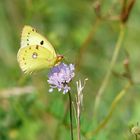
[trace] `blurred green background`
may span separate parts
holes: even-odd
[[[101,15],[107,16],[101,20],[98,16],[98,6],[95,11],[95,0],[19,0],[0,0],[0,140],[70,140],[68,100],[68,95],[61,94],[56,91],[51,94],[48,91],[47,75],[48,71],[28,76],[24,76],[20,69],[16,59],[16,55],[20,46],[20,39],[21,31],[24,25],[30,25],[37,29],[39,33],[44,34],[53,45],[59,54],[63,54],[65,58],[66,63],[73,63],[78,67],[75,78],[71,85],[73,96],[74,99],[76,92],[76,80],[88,78],[84,91],[84,101],[81,116],[81,135],[83,140],[86,140],[85,134],[89,131],[95,129],[107,114],[111,104],[114,99],[128,81],[128,79],[120,75],[125,72],[124,61],[128,55],[129,57],[130,67],[132,78],[134,82],[133,86],[128,90],[126,94],[117,105],[112,116],[105,127],[97,134],[92,137],[93,140],[132,140],[136,138],[130,131],[130,126],[135,124],[140,121],[140,88],[139,84],[140,80],[140,49],[139,47],[140,41],[139,37],[140,33],[140,29],[139,25],[140,21],[139,15],[140,1],[137,0],[130,14],[129,19],[125,26],[125,33],[122,45],[108,84],[104,92],[96,114],[94,117],[94,104],[98,89],[99,89],[109,67],[114,50],[120,31],[120,20],[109,20],[107,15],[114,17],[120,15],[122,7],[122,0],[98,1],[101,2]],[[74,123],[74,134],[76,140],[76,123]]]

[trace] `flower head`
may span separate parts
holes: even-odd
[[[75,69],[73,64],[66,65],[68,64],[61,63],[60,65],[59,63],[59,65],[52,68],[48,76],[49,77],[48,82],[50,85],[50,86],[49,92],[52,92],[55,87],[56,89],[57,87],[58,91],[63,91],[64,94],[67,93],[70,89],[69,85],[68,85],[70,81],[71,81],[75,74],[74,75],[74,71]]]

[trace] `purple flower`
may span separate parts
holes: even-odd
[[[59,63],[59,65],[52,68],[48,76],[49,78],[48,82],[50,85],[50,86],[49,92],[52,92],[55,87],[56,89],[57,87],[58,91],[63,91],[63,94],[67,93],[70,89],[69,85],[68,85],[70,81],[71,81],[75,74],[74,75],[74,71],[75,69],[73,64],[66,65],[68,64],[61,63],[60,65]]]

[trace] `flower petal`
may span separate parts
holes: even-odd
[[[52,92],[54,88],[57,88],[59,92],[62,91],[63,91],[64,95],[66,93],[70,90],[70,87],[68,85],[69,83],[75,75],[74,72],[75,69],[73,64],[68,65],[63,63],[59,64],[59,65],[52,68],[48,75],[49,79],[47,80],[50,85],[50,90],[48,90]]]

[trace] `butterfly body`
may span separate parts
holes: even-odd
[[[31,73],[35,71],[41,70],[43,69],[52,67],[57,64],[62,60],[63,56],[59,55],[56,55],[55,51],[53,47],[48,41],[47,39],[38,33],[37,33],[35,29],[30,26],[25,26],[23,29],[21,37],[21,46],[19,50],[17,55],[17,59],[19,63],[21,69],[26,73]]]

